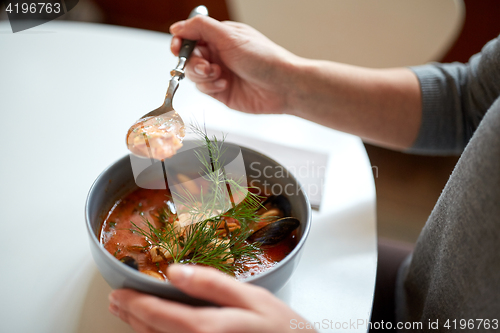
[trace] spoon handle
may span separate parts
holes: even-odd
[[[183,57],[187,60],[190,56],[196,45],[197,41],[193,40],[183,39],[179,54],[179,58]],[[201,15],[208,16],[208,11],[206,7],[202,5],[200,5],[192,10],[188,18],[191,18],[197,15]]]
[[[176,67],[170,73],[171,77],[167,91],[164,104],[165,108],[173,110],[172,103],[173,97],[178,87],[179,83],[184,77],[184,70],[186,63],[195,47],[197,42],[196,40],[183,39],[181,47],[179,54],[178,63]],[[191,18],[197,15],[201,15],[208,16],[208,11],[206,7],[201,5],[192,10],[188,18]]]

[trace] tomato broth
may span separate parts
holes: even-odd
[[[100,242],[109,253],[119,260],[128,257],[134,258],[138,264],[139,271],[162,280],[166,280],[166,269],[170,263],[168,260],[153,262],[150,251],[153,246],[144,235],[139,233],[132,223],[142,229],[148,229],[146,220],[158,229],[162,226],[157,217],[158,212],[165,207],[172,207],[173,203],[169,190],[154,190],[138,188],[116,201],[108,213],[102,224],[100,235]],[[271,268],[288,255],[297,245],[297,229],[284,240],[274,245],[261,246],[261,251],[256,251],[258,260],[241,262],[236,259],[233,264],[237,267],[234,274],[237,279],[243,279],[258,274]],[[175,215],[169,219],[175,219]],[[253,229],[259,229],[258,225]]]

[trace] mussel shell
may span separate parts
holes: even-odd
[[[285,217],[272,222],[261,228],[256,231],[247,238],[247,242],[248,241],[252,243],[257,242],[263,245],[273,245],[278,243],[283,240],[291,234],[294,230],[300,226],[300,222],[298,219],[291,217]]]
[[[139,268],[139,265],[137,261],[134,258],[127,256],[124,257],[119,260],[126,265],[136,270],[140,269]]]
[[[272,207],[278,208],[283,212],[284,216],[290,216],[292,208],[290,203],[288,199],[285,196],[281,195],[271,195],[261,204],[264,206],[269,205]]]

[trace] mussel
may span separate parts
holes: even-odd
[[[119,260],[126,265],[136,270],[140,269],[139,268],[139,265],[137,261],[134,258],[127,256],[124,257]]]
[[[300,226],[300,222],[298,219],[291,217],[284,217],[268,224],[251,234],[247,239],[250,243],[257,242],[263,245],[271,245],[276,244],[285,239],[293,231]]]
[[[285,217],[291,215],[291,205],[289,201],[285,196],[281,195],[270,195],[262,204],[262,206],[266,207],[268,211],[274,208],[279,209]]]
[[[288,199],[282,195],[270,195],[262,204],[263,208],[259,209],[258,213],[261,215],[261,222],[270,222],[263,227],[257,230],[246,239],[250,242],[257,242],[263,245],[273,245],[283,240],[293,232],[300,225],[300,221],[298,219],[291,217],[291,205]],[[273,222],[272,219],[276,219]]]

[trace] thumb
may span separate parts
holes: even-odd
[[[190,265],[178,264],[170,265],[167,271],[167,275],[170,282],[180,290],[193,297],[209,301],[218,305],[256,310],[255,307],[267,298],[271,298],[271,293],[262,288],[240,282],[213,268]]]

